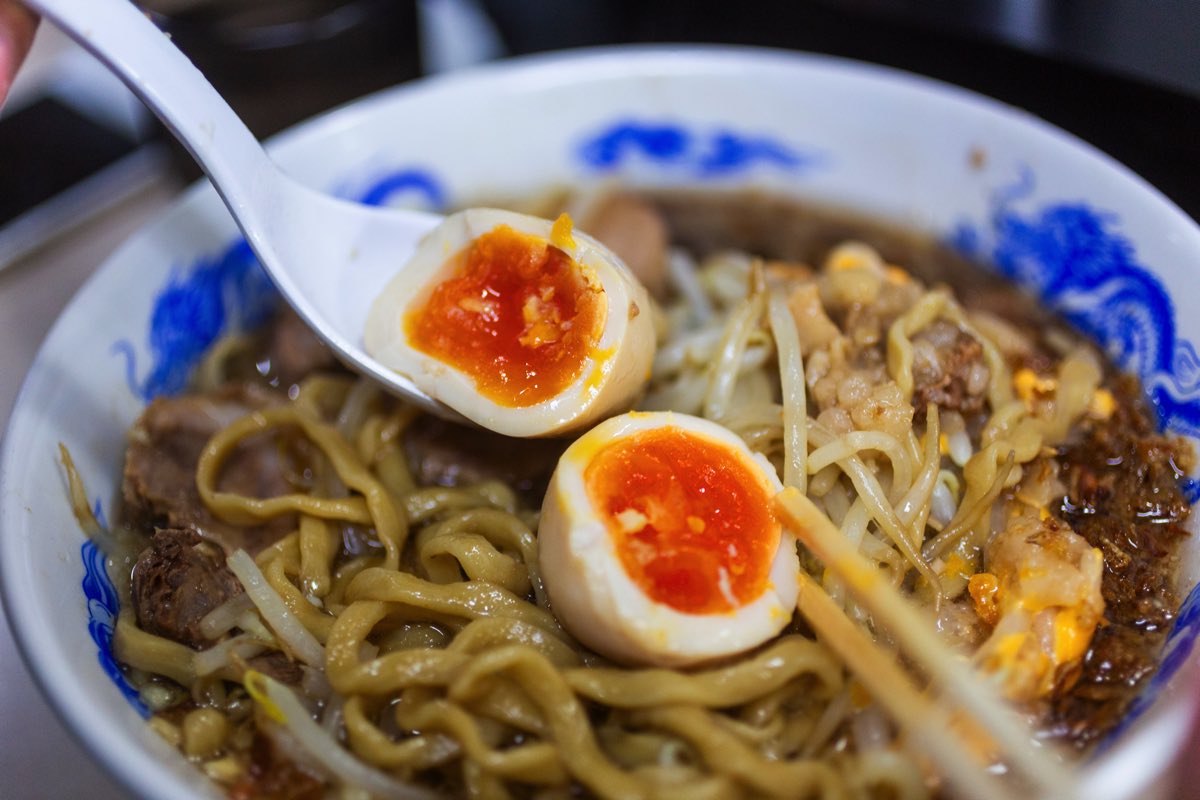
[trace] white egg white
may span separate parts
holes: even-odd
[[[472,377],[410,346],[404,331],[403,317],[411,307],[426,300],[436,286],[452,276],[452,257],[499,225],[549,241],[553,222],[503,210],[476,208],[453,214],[424,238],[411,259],[389,283],[370,308],[364,335],[366,351],[385,365],[409,377],[419,389],[482,426],[503,434],[520,437],[551,436],[578,430],[602,418],[630,408],[648,380],[656,341],[648,294],[615,254],[592,238],[575,230],[572,244],[559,247],[600,282],[606,307],[603,333],[587,357],[578,378],[557,395],[535,405],[508,408],[480,395]]]
[[[751,452],[739,437],[718,424],[692,416],[668,412],[633,412],[606,420],[576,441],[561,457],[544,501],[538,535],[540,565],[553,612],[570,632],[593,650],[619,662],[670,667],[689,665],[745,651],[777,635],[791,620],[797,599],[799,563],[794,536],[782,529],[763,593],[756,599],[728,613],[686,614],[647,596],[624,569],[607,527],[589,499],[583,473],[594,456],[608,444],[640,431],[671,426],[722,446],[758,475],[768,499],[783,488],[774,468],[763,456]]]

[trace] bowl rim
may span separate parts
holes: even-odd
[[[810,73],[836,73],[895,90],[929,97],[986,117],[1006,119],[1059,146],[1080,152],[1142,191],[1155,210],[1200,235],[1200,227],[1164,193],[1107,152],[1023,109],[940,79],[881,65],[817,53],[737,45],[639,44],[563,50],[491,62],[450,73],[424,77],[363,96],[301,122],[266,140],[269,153],[279,155],[315,136],[353,129],[384,107],[470,85],[507,82],[523,78],[541,79],[541,87],[578,82],[579,72],[557,69],[563,65],[586,70],[588,78],[629,78],[653,68],[685,75],[700,71],[734,74],[761,67]],[[144,747],[130,748],[122,736],[107,735],[104,727],[91,724],[79,710],[86,701],[81,684],[65,681],[54,687],[52,677],[67,675],[66,666],[47,656],[53,636],[28,624],[18,612],[24,607],[22,577],[13,565],[18,547],[19,520],[24,507],[13,491],[24,441],[35,428],[24,423],[39,374],[43,371],[48,343],[57,338],[84,300],[149,231],[214,189],[202,177],[151,216],[109,256],[103,259],[66,304],[43,339],[18,391],[0,446],[0,601],[25,668],[68,732],[106,772],[139,797],[194,796],[169,767],[155,760]],[[1098,788],[1102,780],[1114,778],[1104,767],[1136,758],[1142,767],[1158,760],[1157,775],[1186,745],[1186,730],[1200,701],[1200,694],[1192,690],[1166,710],[1160,699],[1146,716],[1154,718],[1155,728],[1173,735],[1176,746],[1165,751],[1139,747],[1150,731],[1133,729],[1098,759],[1081,766],[1085,785]],[[1200,672],[1200,662],[1194,649],[1177,679],[1193,683]],[[197,772],[210,788],[216,785]]]

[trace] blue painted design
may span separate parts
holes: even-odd
[[[996,193],[990,218],[984,227],[964,220],[949,234],[947,242],[968,256],[989,263],[1065,317],[1073,325],[1103,346],[1115,363],[1139,377],[1163,427],[1181,433],[1200,437],[1200,358],[1191,342],[1178,337],[1174,305],[1161,282],[1139,262],[1132,243],[1117,232],[1118,216],[1082,202],[1054,203],[1024,214],[1014,206],[1031,194],[1035,183],[1031,171],[1023,170],[1018,181]]]
[[[111,352],[124,361],[125,378],[131,392],[144,401],[183,390],[207,349],[228,330],[250,328],[263,322],[278,303],[277,293],[245,240],[237,238],[215,256],[202,258],[185,269],[175,271],[154,300],[147,337],[150,362],[145,378],[138,378],[137,349],[129,339],[112,343]],[[112,638],[119,607],[118,597],[105,569],[105,557],[90,540],[80,548],[86,572],[82,587],[88,602],[88,631],[98,647],[98,658],[103,669],[142,714],[149,713],[121,671],[112,654]],[[374,177],[353,199],[376,206],[393,200],[401,193],[415,191],[433,207],[442,207],[447,199],[439,181],[428,171],[409,169],[388,172]],[[104,526],[102,505],[97,501],[94,512]]]
[[[579,149],[579,154],[585,164],[597,169],[604,170],[616,168],[632,154],[639,154],[653,161],[672,162],[683,159],[692,147],[692,135],[681,127],[669,125],[656,125],[633,122],[618,122],[586,141]]]
[[[144,400],[181,391],[206,350],[227,330],[252,327],[263,322],[277,303],[277,293],[246,242],[240,238],[215,257],[202,259],[187,270],[174,274],[155,300],[150,320],[148,343],[152,363],[145,378],[139,381],[134,346],[124,339],[113,344],[113,353],[125,357],[127,379],[132,391]]]
[[[81,585],[87,601],[89,634],[98,648],[97,657],[101,667],[135,709],[144,717],[150,717],[149,709],[139,699],[138,691],[129,683],[113,655],[112,644],[119,604],[118,596],[107,571],[105,554],[90,540],[86,540],[80,550],[85,572]],[[99,512],[100,505],[98,500],[95,506]]]
[[[111,354],[124,358],[124,372],[126,384],[132,394],[141,397],[142,393],[137,377],[136,362],[136,350],[129,340],[117,340],[110,348]]]
[[[980,232],[977,227],[970,223],[964,221],[957,224],[946,239],[946,244],[969,259],[979,259],[982,245]]]
[[[209,347],[228,330],[251,328],[262,322],[277,305],[277,293],[246,241],[239,237],[214,257],[202,258],[184,270],[177,271],[154,300],[147,341],[151,362],[145,378],[138,378],[137,351],[132,342],[123,339],[112,344],[112,353],[123,359],[127,383],[134,394],[146,401],[181,391]],[[395,201],[400,194],[415,192],[425,204],[439,209],[446,204],[446,194],[440,181],[429,170],[402,168],[375,175],[364,187],[349,193],[350,198],[369,205],[379,205]]]
[[[1200,634],[1200,586],[1196,586],[1183,603],[1165,644],[1158,670],[1131,704],[1122,720],[1106,737],[1098,747],[1093,756],[1098,756],[1113,745],[1130,726],[1146,711],[1152,706],[1168,683],[1188,659]]]
[[[96,499],[93,506],[92,512],[101,528],[108,529],[107,521],[103,509],[101,501]]]
[[[415,194],[422,205],[435,209],[444,209],[447,205],[447,194],[440,181],[430,171],[413,168],[395,170],[374,179],[363,189],[352,196],[359,202],[367,205],[380,206],[396,201],[397,197],[407,194]]]
[[[1193,506],[1200,502],[1200,481],[1192,477],[1183,477],[1180,481],[1180,487],[1187,502]]]
[[[640,162],[677,170],[701,178],[718,178],[742,173],[759,166],[794,172],[819,165],[825,159],[817,153],[798,150],[771,137],[744,133],[722,128],[699,133],[681,124],[624,119],[611,124],[587,138],[578,146],[577,155],[585,166],[596,172],[614,172],[632,162]]]
[[[994,194],[990,217],[984,225],[962,220],[948,235],[947,242],[968,257],[992,266],[1033,294],[1106,349],[1116,364],[1138,376],[1162,426],[1183,435],[1200,436],[1200,359],[1193,344],[1178,335],[1174,304],[1160,280],[1139,262],[1133,244],[1118,232],[1119,217],[1083,202],[1060,202],[1022,213],[1016,206],[1031,197],[1036,183],[1031,169],[1023,169],[1015,182]],[[1096,754],[1110,747],[1153,703],[1190,654],[1200,632],[1200,589],[1198,585],[1188,595],[1166,640],[1159,669],[1135,699],[1120,724],[1105,738]],[[1190,504],[1200,501],[1200,480],[1184,476],[1180,485]]]
[[[712,176],[738,172],[757,163],[769,164],[790,170],[797,168],[805,164],[805,157],[793,151],[780,143],[765,137],[743,137],[728,131],[717,131],[711,138],[707,149],[700,156],[698,165],[700,176]]]

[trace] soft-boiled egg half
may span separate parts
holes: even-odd
[[[573,635],[600,654],[624,663],[682,666],[743,652],[778,634],[790,621],[797,601],[799,564],[795,540],[774,517],[771,500],[783,488],[771,464],[723,426],[700,418],[669,412],[633,412],[606,420],[573,443],[560,458],[545,498],[538,533],[541,570],[554,614]]]
[[[476,208],[451,215],[421,241],[414,255],[373,303],[364,334],[366,350],[381,363],[408,376],[419,389],[482,426],[509,436],[546,436],[569,432],[631,407],[648,380],[656,343],[647,293],[614,253],[592,238],[573,230],[569,216],[553,222],[508,211]]]

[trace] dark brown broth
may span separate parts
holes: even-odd
[[[1124,375],[1106,360],[1105,384],[1117,401],[1117,412],[1106,422],[1085,421],[1071,442],[1061,448],[1062,478],[1069,490],[1053,512],[1105,556],[1102,588],[1106,612],[1074,682],[1050,700],[1044,719],[1047,734],[1084,750],[1116,726],[1130,704],[1156,670],[1163,644],[1180,602],[1175,586],[1179,545],[1188,534],[1184,527],[1190,510],[1179,481],[1192,467],[1193,455],[1188,442],[1159,433],[1136,378]],[[899,264],[929,284],[947,283],[967,309],[992,312],[1026,331],[1035,331],[1042,364],[1020,364],[1036,368],[1050,363],[1049,334],[1070,332],[1068,325],[1012,284],[958,254],[931,236],[856,214],[755,193],[713,194],[677,192],[652,195],[652,200],[667,219],[673,242],[699,254],[734,248],[766,257],[819,265],[834,246],[851,239],[871,244],[891,263]]]
[[[1096,631],[1075,686],[1052,701],[1048,731],[1083,749],[1117,725],[1131,700],[1157,668],[1163,641],[1178,610],[1179,598],[1174,587],[1179,545],[1189,533],[1183,528],[1191,510],[1180,488],[1180,478],[1191,468],[1192,452],[1184,443],[1156,431],[1135,379],[1120,375],[1113,381],[1118,410],[1104,425],[1086,421],[1082,437],[1061,451],[1062,477],[1068,489],[1058,513],[1074,530],[1104,554],[1102,593],[1105,603],[1105,623]]]
[[[1157,433],[1137,382],[1108,365],[1105,383],[1117,400],[1118,409],[1109,423],[1086,422],[1059,454],[1067,493],[1053,512],[1104,554],[1105,622],[1097,632],[1075,681],[1049,702],[1044,719],[1047,734],[1084,749],[1114,727],[1158,665],[1163,640],[1179,605],[1173,581],[1189,509],[1179,484],[1180,470],[1190,470],[1193,455],[1185,442]],[[1049,331],[1068,331],[1067,325],[1012,285],[968,261],[928,235],[847,212],[754,193],[726,194],[672,192],[647,196],[666,218],[673,242],[699,255],[734,248],[771,258],[819,264],[831,248],[851,238],[878,248],[887,261],[903,266],[927,283],[948,283],[967,309],[990,311],[1027,331],[1035,331],[1048,360],[1052,349],[1046,342]],[[528,495],[544,484],[544,453],[513,456],[511,440],[436,422],[406,444],[412,467],[423,483],[455,485],[464,469],[473,479],[494,478],[510,481]],[[261,375],[255,366],[270,362],[259,349],[272,339],[267,331],[246,361],[243,378],[263,380],[275,386],[287,386],[272,375]],[[492,447],[484,447],[479,437],[495,437],[494,450],[536,475],[525,485],[520,477],[493,468]],[[468,439],[472,456],[461,463],[449,461],[438,447],[452,451],[463,446]],[[551,208],[538,208],[536,213],[553,215]]]

